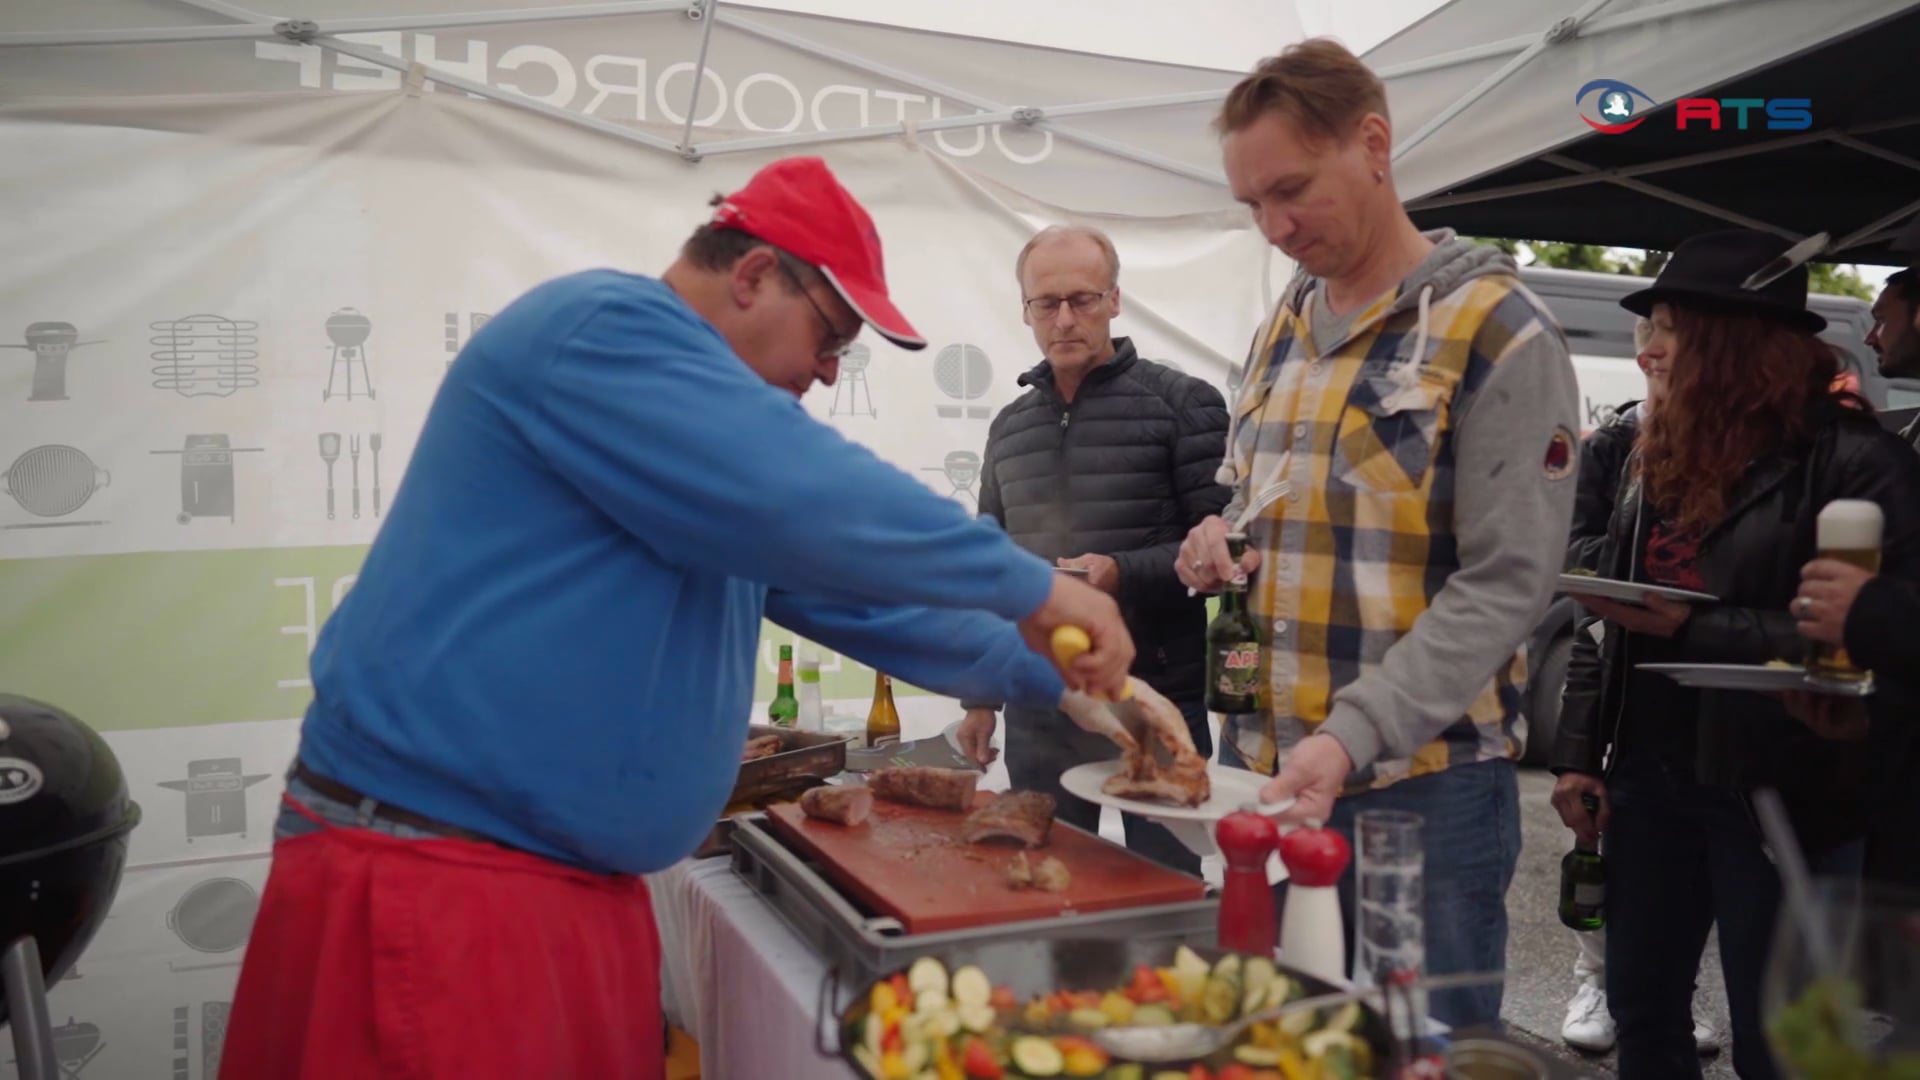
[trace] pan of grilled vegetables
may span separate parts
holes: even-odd
[[[1359,1080],[1390,1075],[1395,1050],[1387,1020],[1367,1004],[1351,1000],[1284,1013],[1274,1022],[1254,1022],[1228,1045],[1198,1060],[1141,1062],[1124,1059],[1103,1045],[1124,1028],[1195,1023],[1227,1027],[1244,1017],[1342,989],[1266,959],[1157,941],[1046,939],[963,948],[943,959],[929,956],[860,988],[836,1014],[831,1008],[835,979],[823,987],[821,1053],[845,1058],[859,1075],[880,1080],[994,1080],[998,1078],[1092,1077],[1103,1080]]]

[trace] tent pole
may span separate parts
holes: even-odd
[[[1829,250],[1844,250],[1871,238],[1878,232],[1902,221],[1906,218],[1920,211],[1920,200],[1916,200],[1835,241],[1830,245]]]
[[[949,98],[983,113],[997,112],[1007,108],[1000,103],[899,70],[844,51],[729,14],[722,17],[729,26],[764,39],[944,98]],[[1225,180],[1218,175],[1117,142],[1049,123],[1035,121],[1034,126],[1066,140],[1094,150],[1215,186],[1226,187]],[[1035,114],[1023,108],[1020,113],[1028,118]]]
[[[1521,53],[1508,61],[1474,88],[1431,119],[1392,151],[1392,159],[1397,161],[1432,135],[1447,123],[1483,98],[1547,49],[1577,36],[1583,24],[1612,0],[1587,0],[1573,14],[1557,22]]]
[[[428,67],[424,69],[426,80],[500,103],[516,107],[652,149],[679,154],[680,147],[664,138],[540,101],[523,95]],[[411,72],[414,65],[379,50],[322,36],[313,40],[311,44],[405,74]]]
[[[619,2],[559,6],[545,9],[536,8],[433,15],[406,15],[332,19],[318,22],[322,32],[332,34],[396,30],[409,31],[487,26],[662,13],[683,12],[689,8],[691,0],[627,0]]]
[[[1705,215],[1719,218],[1744,227],[1776,234],[1796,242],[1805,238],[1803,234],[1744,215],[1629,177],[1601,175],[1599,179],[1653,198],[1672,203]],[[1593,166],[1556,154],[1542,155],[1540,160],[1572,171],[1599,173],[1603,171]]]
[[[17,47],[49,47],[198,42],[243,39],[270,39],[277,36],[271,26],[255,23],[187,27],[139,28],[115,30],[41,32],[19,32],[0,34],[0,48]]]
[[[693,147],[692,136],[713,29],[717,20],[719,0],[695,0],[695,7],[689,10],[699,10],[703,17],[703,26],[682,135],[678,148],[679,152],[690,161],[699,160]]]
[[[814,144],[833,141],[891,137],[906,134],[904,122],[830,131],[792,132],[699,144],[694,150],[701,156]],[[1213,90],[1169,95],[1035,108],[1042,122],[1057,116],[1118,112],[1211,103],[1220,100],[1222,94]],[[917,131],[950,130],[1017,121],[1030,113],[1020,108],[1005,108],[992,111],[916,121],[914,126]]]

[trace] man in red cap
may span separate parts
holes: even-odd
[[[276,835],[275,859],[238,989],[223,1058],[224,1077],[662,1076],[657,935],[643,878],[689,855],[724,808],[745,740],[762,617],[913,683],[953,695],[1053,705],[1067,685],[1117,693],[1134,654],[1114,601],[1015,547],[1001,532],[807,416],[797,400],[816,382],[829,384],[863,323],[906,349],[925,345],[889,297],[872,220],[817,158],[775,162],[718,207],[660,279],[597,269],[539,285],[489,322],[452,364],[359,581],[321,633],[311,661],[314,690]],[[1041,657],[1048,633],[1068,623],[1089,629],[1094,648],[1063,673]]]

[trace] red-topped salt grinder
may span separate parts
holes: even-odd
[[[1267,867],[1281,840],[1276,822],[1247,806],[1223,817],[1216,827],[1216,842],[1227,864],[1218,915],[1217,943],[1224,950],[1271,958],[1278,942],[1278,929],[1273,895],[1268,880]]]

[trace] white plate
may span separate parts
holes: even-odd
[[[1644,596],[1650,593],[1671,600],[1687,602],[1716,602],[1718,598],[1708,594],[1646,583],[1628,582],[1594,576],[1562,573],[1558,578],[1558,591],[1572,595],[1589,595],[1637,605],[1642,604]]]
[[[1872,691],[1869,685],[1854,686],[1809,682],[1805,668],[1755,665],[1665,663],[1637,664],[1640,670],[1666,675],[1684,686],[1692,688],[1769,692],[1796,690],[1845,696],[1865,696]]]
[[[1255,772],[1209,762],[1210,797],[1196,808],[1113,796],[1103,790],[1104,783],[1124,767],[1120,759],[1085,763],[1068,770],[1061,777],[1061,785],[1067,792],[1092,802],[1157,820],[1172,821],[1215,822],[1247,805],[1259,803],[1259,789],[1269,778]],[[1290,798],[1274,803],[1257,805],[1258,812],[1275,817],[1291,808],[1294,801]]]

